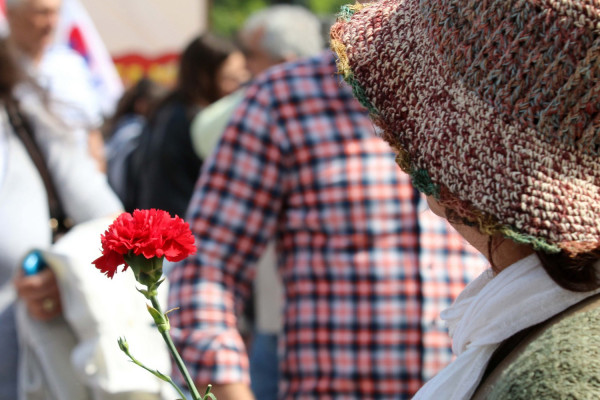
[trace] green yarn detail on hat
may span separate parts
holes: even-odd
[[[494,218],[472,209],[468,212],[471,214],[471,220],[478,225],[481,232],[491,235],[497,232],[517,243],[531,245],[534,250],[538,251],[542,251],[549,254],[553,254],[561,252],[561,248],[555,245],[549,243],[545,240],[528,234],[521,233],[512,227],[499,225]],[[397,153],[395,161],[400,167],[404,171],[410,175],[414,187],[425,195],[434,197],[435,199],[440,200],[441,187],[432,181],[427,170],[423,169],[414,169],[411,163],[409,152],[399,147],[394,149]]]
[[[479,211],[475,211],[471,206],[468,211],[471,216],[469,220],[478,225],[481,232],[490,235],[498,233],[518,243],[523,244],[531,245],[534,250],[552,254],[559,253],[562,249],[556,245],[551,244],[545,240],[531,235],[522,233],[509,226],[498,224],[495,218]],[[441,187],[432,181],[427,170],[423,169],[414,169],[411,162],[411,158],[408,152],[400,147],[392,146],[396,154],[395,160],[402,170],[410,175],[414,187],[425,195],[434,197],[435,199],[440,200]]]
[[[408,174],[411,178],[412,183],[414,187],[424,194],[433,196],[437,199],[439,199],[440,193],[440,188],[438,185],[434,184],[430,177],[426,169],[414,169],[411,162],[409,153],[400,147],[391,146],[396,153],[395,162],[399,165],[402,170]]]
[[[370,102],[364,89],[359,85],[357,80],[354,77],[351,71],[345,74],[344,78],[347,83],[352,87],[353,94],[358,100],[371,114],[375,116],[381,115],[374,105]]]
[[[341,33],[342,29],[338,26],[337,30],[334,25],[331,32],[331,36],[330,47],[338,56],[337,62],[338,72],[342,75],[344,79],[352,88],[353,94],[362,105],[374,116],[378,116],[381,114],[368,98],[365,90],[358,82],[355,78],[350,65],[346,48],[341,38]],[[337,16],[338,21],[349,22],[353,16],[367,5],[357,4],[342,6],[340,12]]]
[[[560,252],[561,248],[555,245],[550,244],[544,239],[535,237],[531,235],[521,233],[517,231],[510,227],[505,226],[501,228],[498,231],[506,237],[518,243],[523,244],[527,244],[532,246],[534,250],[538,251],[542,251],[549,254],[555,254]]]
[[[340,11],[337,16],[339,20],[340,19],[344,20],[345,22],[349,22],[356,12],[363,8],[362,6],[357,4],[352,4],[354,5],[344,5],[342,6]]]
[[[417,170],[412,167],[409,154],[403,148],[394,148],[397,154],[395,160],[403,171],[410,175],[413,186],[425,195],[432,196],[439,200],[440,192],[440,187],[432,181],[426,169],[419,169]]]
[[[432,196],[439,200],[440,190],[439,186],[433,183],[427,171],[424,169],[414,170],[414,169],[410,171],[410,175],[412,179],[413,186],[423,193],[428,196]]]

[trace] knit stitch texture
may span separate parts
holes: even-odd
[[[561,321],[544,332],[541,336],[525,347],[522,353],[503,372],[487,399],[492,400],[510,399],[515,400],[526,400],[535,399],[558,400],[567,399],[574,400],[598,398],[600,394],[600,344],[597,339],[600,328],[600,307],[592,310],[576,314]]]
[[[331,32],[333,49],[338,55],[339,72],[353,88],[355,95],[370,111],[373,119],[383,130],[382,136],[398,153],[398,164],[412,176],[415,186],[478,225],[486,233],[500,233],[516,241],[550,253],[564,252],[573,255],[600,248],[600,42],[600,2],[596,0],[574,1],[532,0],[382,0],[369,5],[345,7]]]

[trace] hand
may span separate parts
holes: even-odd
[[[250,388],[247,384],[241,383],[231,383],[227,384],[221,384],[213,385],[211,391],[215,396],[219,400],[255,400]],[[201,396],[204,395],[206,389],[208,385],[204,384],[200,385],[196,384],[196,386]]]
[[[48,321],[62,314],[62,307],[58,285],[54,273],[51,269],[47,268],[34,275],[26,276],[20,271],[13,282],[19,298],[23,300],[29,313],[32,317],[41,321]]]

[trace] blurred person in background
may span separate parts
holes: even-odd
[[[142,78],[137,83],[127,90],[118,102],[115,112],[102,128],[107,139],[105,148],[107,167],[107,176],[109,183],[122,202],[128,212],[134,211],[131,206],[135,199],[127,197],[133,193],[127,188],[132,184],[127,179],[127,163],[130,155],[138,145],[140,136],[147,122],[149,116],[159,100],[164,94],[165,89],[148,78]]]
[[[275,5],[256,12],[246,20],[240,32],[239,36],[243,47],[248,69],[252,75],[256,76],[272,66],[285,62],[292,61],[300,57],[314,56],[316,49],[322,49],[324,43],[320,34],[321,24],[319,20],[312,12],[301,6],[285,5]]]
[[[304,7],[289,5],[276,5],[256,12],[249,17],[240,31],[239,37],[242,44],[250,73],[255,77],[272,66],[304,57],[314,56],[323,50],[324,43],[321,33],[321,24],[318,18]],[[275,245],[271,242],[257,262],[257,275],[253,289],[253,304],[244,311],[251,316],[241,323],[242,334],[250,337],[249,358],[252,391],[256,398],[264,400],[276,399],[279,379],[277,348],[278,337],[282,328],[283,288],[276,269]],[[234,111],[244,97],[246,86],[232,94],[223,98],[199,113],[192,123],[192,141],[199,156],[204,160],[210,156]]]
[[[451,227],[431,213],[407,175],[398,170],[391,148],[376,136],[369,115],[337,77],[335,59],[329,51],[317,56],[273,67],[253,81],[202,171],[187,215],[197,241],[198,252],[173,268],[170,275],[170,307],[180,307],[170,318],[173,337],[199,388],[211,382],[219,400],[252,400],[247,352],[237,329],[237,315],[249,297],[256,274],[255,263],[271,240],[275,240],[279,276],[284,285],[283,332],[279,346],[280,374],[278,399],[410,399],[421,385],[451,360],[451,342],[439,318],[440,310],[450,305],[465,285],[488,265]]]
[[[201,159],[194,152],[190,137],[190,125],[193,117],[204,108],[219,99],[237,90],[248,78],[244,56],[230,41],[210,34],[205,34],[196,38],[188,44],[181,56],[176,87],[158,106],[151,117],[139,145],[132,155],[130,162],[130,182],[136,182],[133,208],[157,208],[167,211],[172,215],[184,216],[202,163]]]
[[[105,167],[103,140],[100,128],[103,119],[100,101],[93,85],[93,79],[85,61],[77,52],[65,46],[52,45],[55,30],[58,22],[61,0],[6,0],[6,15],[10,30],[10,40],[19,51],[18,62],[36,82],[40,86],[46,90],[51,110],[65,125],[71,129],[81,147],[87,149],[96,161],[99,169],[104,171]],[[36,101],[30,98],[39,95],[34,91],[18,90],[17,94],[23,102]]]
[[[253,78],[273,66],[299,58],[312,56],[323,50],[324,44],[321,33],[321,23],[315,15],[304,7],[291,5],[276,5],[258,11],[251,15],[245,22],[238,35],[246,60],[247,69]],[[237,105],[241,102],[245,92],[245,86],[239,90],[221,99],[205,109],[195,117],[191,127],[192,141],[197,154],[204,159],[210,155]]]
[[[49,113],[42,102],[32,100],[21,102],[15,98],[13,91],[19,80],[20,72],[6,42],[2,40],[0,44],[0,219],[3,223],[2,238],[0,242],[0,368],[0,400],[17,400],[17,378],[19,350],[15,319],[15,301],[17,296],[24,302],[31,317],[41,321],[49,321],[62,314],[63,309],[55,275],[48,268],[33,276],[23,276],[19,268],[26,253],[33,249],[48,249],[53,241],[51,218],[68,217],[75,223],[117,214],[122,210],[121,204],[106,182],[105,176],[97,170],[93,161],[86,152],[75,144],[72,139]]]

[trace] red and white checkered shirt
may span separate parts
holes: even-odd
[[[285,291],[284,320],[280,359],[280,399],[409,399],[422,384],[451,360],[450,340],[438,317],[441,310],[450,305],[465,285],[488,265],[447,223],[427,211],[424,201],[395,163],[395,157],[385,142],[377,137],[366,112],[337,77],[333,55],[325,53],[318,57],[274,68],[250,86],[212,157],[206,162],[187,215],[197,239],[198,253],[175,267],[171,274],[170,307],[181,307],[170,315],[174,338],[196,381],[219,383],[249,381],[247,355],[235,324],[240,305],[248,302],[257,259],[270,239],[277,238],[278,268]]]

